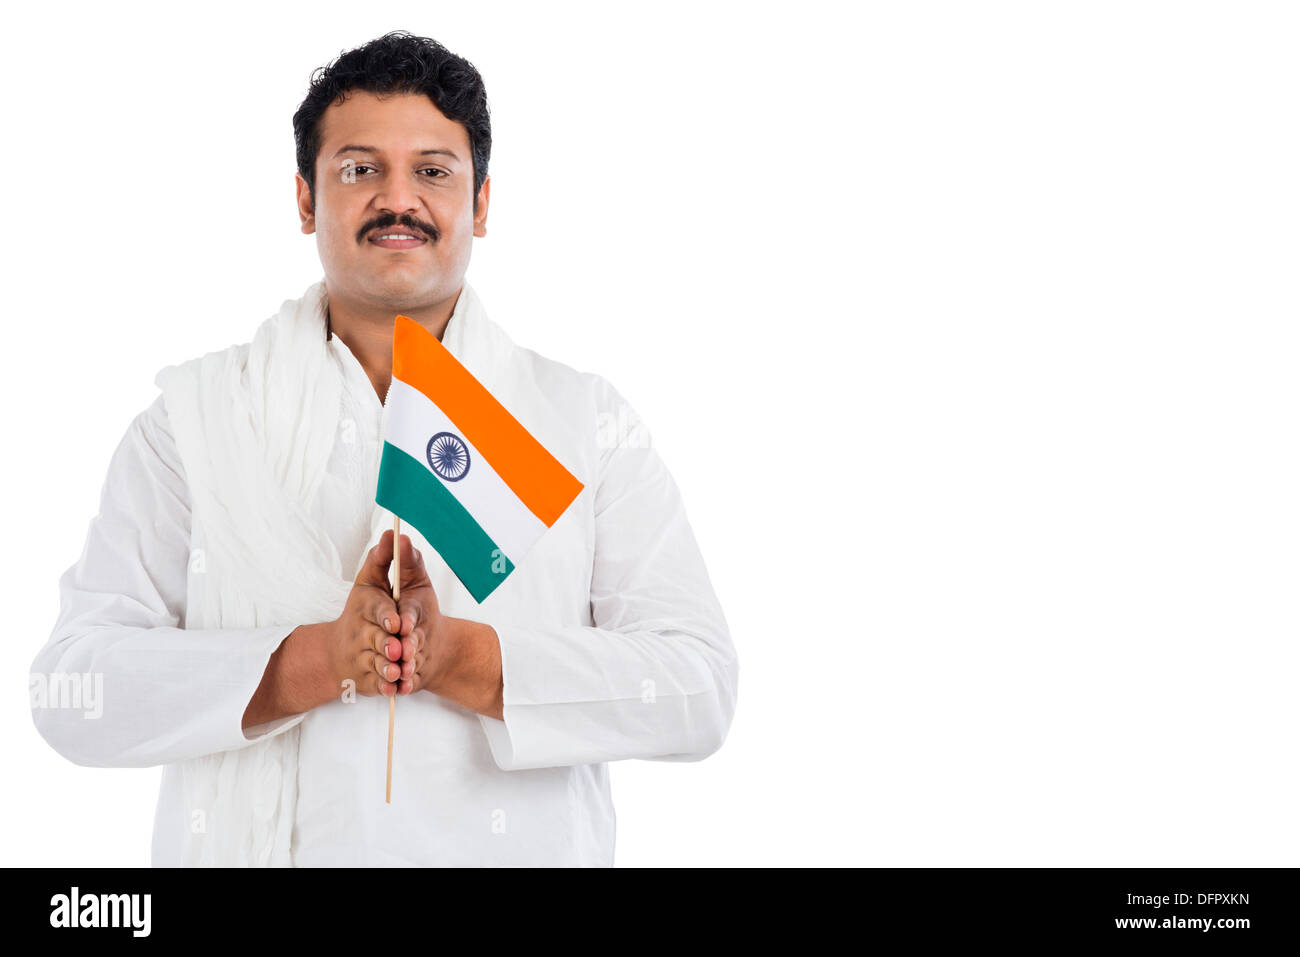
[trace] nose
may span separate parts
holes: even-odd
[[[418,201],[414,185],[401,175],[386,177],[375,196],[374,201],[379,210],[398,216],[408,213],[415,215],[418,211]]]

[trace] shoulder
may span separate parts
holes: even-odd
[[[156,458],[159,463],[179,476],[183,476],[184,471],[168,413],[164,395],[158,394],[150,405],[136,416],[131,425],[132,432],[139,440]]]
[[[155,374],[155,384],[165,393],[185,383],[198,383],[217,370],[226,369],[240,369],[246,365],[252,342],[243,342],[195,356],[164,367]]]
[[[132,426],[143,450],[147,448],[151,465],[183,480],[188,487],[206,488],[211,478],[210,445],[214,424],[230,418],[238,393],[239,382],[245,377],[251,343],[245,342],[210,351],[164,367],[157,372],[154,380],[161,393],[136,419]]]
[[[138,512],[149,515],[171,500],[185,506],[186,496],[186,471],[172,431],[164,396],[159,395],[129,422],[111,458],[102,494],[101,509],[105,508],[110,499],[128,504]]]
[[[516,355],[543,394],[569,408],[583,408],[594,423],[597,444],[603,447],[622,444],[634,433],[645,436],[645,426],[639,415],[623,393],[605,376],[593,372],[580,370],[528,348],[516,345]]]
[[[130,427],[132,431],[148,441],[173,443],[173,439],[164,395],[159,393],[149,405],[135,416]]]
[[[202,452],[200,436],[205,434],[214,417],[227,417],[247,375],[251,343],[241,343],[211,351],[162,368],[155,375],[155,383],[160,390],[158,398],[146,413],[147,422],[157,430],[165,429],[179,447],[181,456],[195,470],[198,466],[191,460]]]
[[[530,377],[543,392],[556,398],[569,397],[583,401],[597,412],[614,411],[627,405],[627,401],[620,391],[604,376],[593,372],[579,370],[565,363],[541,354],[534,350],[517,344],[512,344],[516,362],[523,366],[522,372]]]

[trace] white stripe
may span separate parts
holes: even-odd
[[[517,565],[536,541],[547,529],[546,525],[529,510],[446,414],[423,393],[401,380],[393,377],[386,400],[387,412],[385,440],[413,457],[433,476],[445,485],[512,562]],[[430,466],[427,455],[428,442],[437,432],[452,432],[464,441],[469,450],[470,465],[465,477],[455,481],[444,481]]]

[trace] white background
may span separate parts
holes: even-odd
[[[521,344],[612,381],[643,415],[682,492],[741,656],[740,704],[728,742],[701,764],[615,764],[619,865],[1298,865],[1296,579],[1300,566],[1297,344],[1300,25],[1294,6],[1259,3],[801,3],[791,4],[222,3],[204,9],[36,6],[6,13],[3,247],[7,657],[0,721],[5,766],[3,864],[146,865],[159,770],[77,768],[43,744],[28,714],[27,669],[57,617],[57,578],[79,555],[110,457],[132,417],[152,401],[159,367],[237,342],[321,275],[314,242],[297,227],[291,118],[316,66],[393,28],[432,36],[476,64],[486,79],[495,135],[488,237],[476,240],[469,276],[492,316]]]

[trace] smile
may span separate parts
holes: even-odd
[[[388,249],[410,249],[424,244],[426,240],[421,237],[416,237],[401,233],[383,233],[369,240],[370,243]]]

